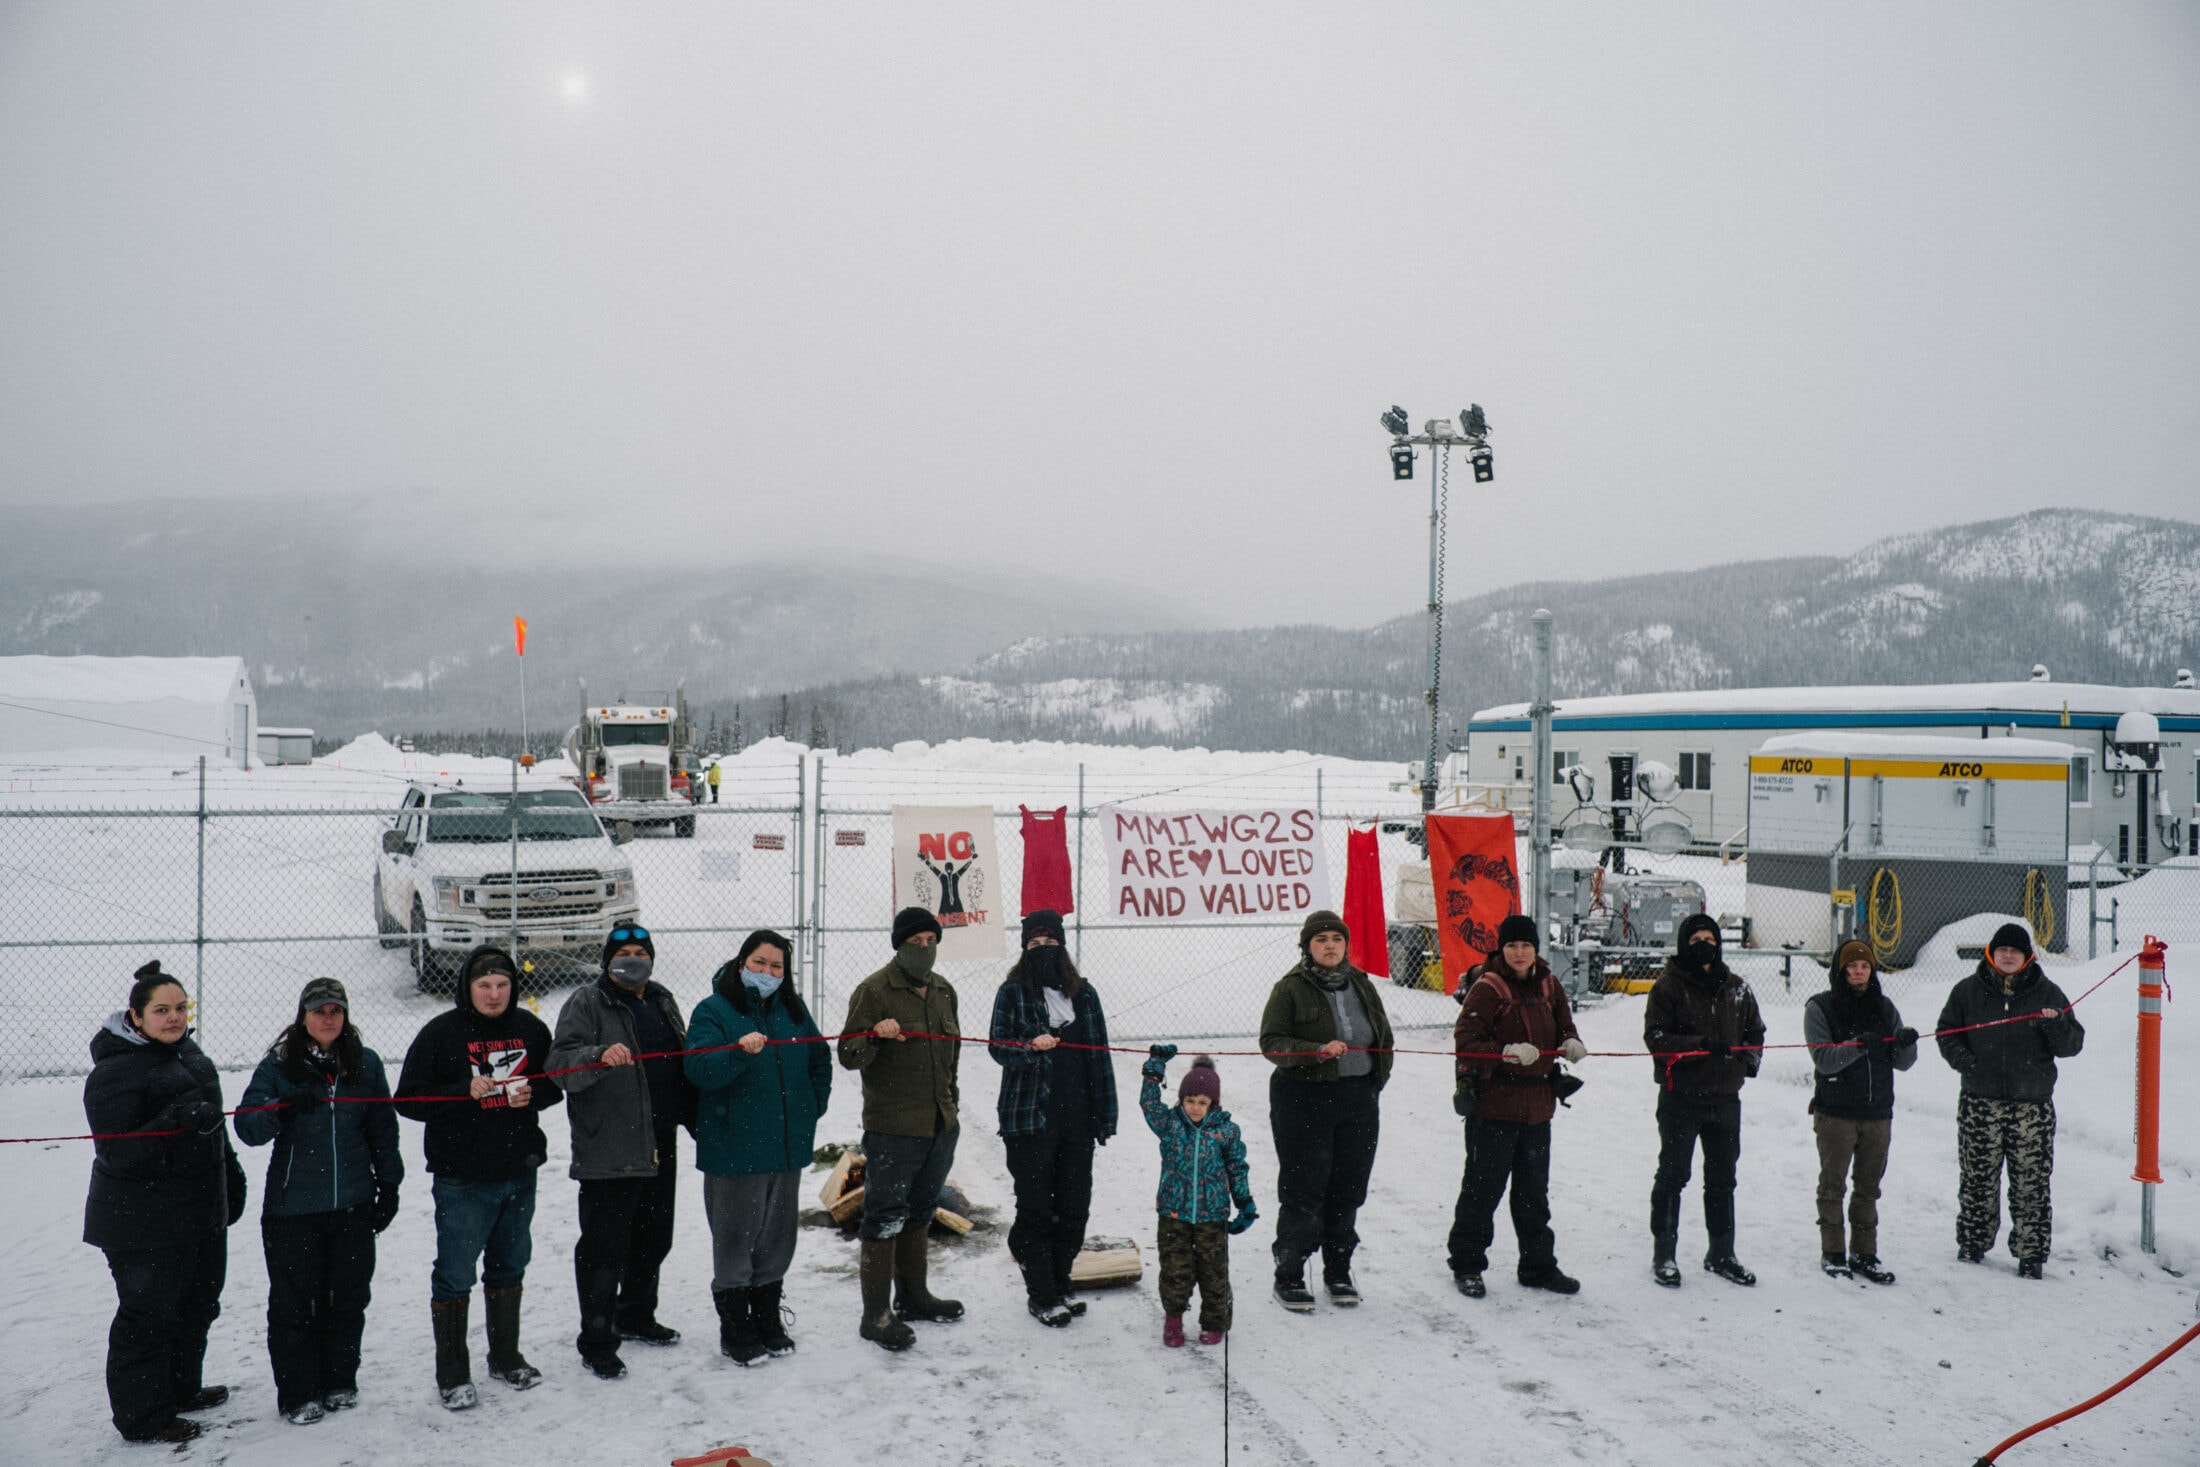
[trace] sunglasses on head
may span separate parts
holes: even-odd
[[[650,941],[650,934],[646,929],[637,926],[627,927],[622,926],[613,930],[610,934],[610,941],[617,943],[631,941]]]

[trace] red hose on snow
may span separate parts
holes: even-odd
[[[2030,1426],[2004,1440],[1978,1459],[1973,1467],[1991,1467],[2003,1452],[2032,1436],[2085,1412],[2113,1397],[2146,1375],[2200,1335],[2200,1323],[2196,1323],[2165,1348],[2118,1382],[2085,1401]]]

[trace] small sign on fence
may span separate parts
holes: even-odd
[[[754,835],[752,845],[755,850],[782,851],[786,849],[786,837],[780,834],[768,833],[759,833]]]
[[[701,882],[725,883],[738,882],[740,878],[741,854],[738,849],[713,848],[705,847],[699,853],[700,860],[698,878]]]
[[[835,831],[834,845],[838,847],[864,847],[867,843],[866,832],[862,830],[841,829]]]

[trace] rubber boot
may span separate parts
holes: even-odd
[[[1659,1285],[1670,1288],[1679,1288],[1683,1279],[1676,1263],[1677,1245],[1677,1235],[1669,1233],[1656,1233],[1654,1239],[1653,1278]]]
[[[895,1314],[899,1319],[938,1323],[959,1321],[965,1313],[961,1301],[933,1296],[927,1287],[928,1253],[929,1240],[926,1227],[908,1225],[892,1239],[896,1293]]]
[[[896,1240],[892,1238],[863,1238],[861,1242],[859,1273],[862,1302],[862,1320],[859,1330],[860,1336],[890,1351],[905,1351],[915,1343],[915,1332],[895,1317],[892,1307],[892,1293]]]
[[[794,1353],[796,1345],[785,1329],[785,1321],[782,1309],[783,1280],[768,1284],[755,1286],[750,1294],[750,1313],[758,1340],[772,1357],[782,1357]]]
[[[608,1375],[604,1366],[617,1359],[621,1337],[616,1318],[620,1286],[620,1270],[607,1268],[582,1269],[576,1261],[576,1277],[581,1328],[574,1342],[581,1357],[600,1377]]]
[[[478,1404],[478,1396],[471,1381],[468,1336],[470,1295],[451,1300],[432,1301],[431,1318],[434,1346],[436,1380],[443,1406],[453,1410],[468,1409]]]
[[[488,1341],[488,1366],[491,1376],[519,1390],[531,1389],[541,1382],[540,1372],[525,1360],[519,1350],[519,1325],[523,1287],[515,1285],[507,1288],[485,1288],[485,1310]]]

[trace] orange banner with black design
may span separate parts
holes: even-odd
[[[1514,822],[1509,814],[1427,815],[1426,820],[1445,992],[1456,993],[1462,978],[1479,966],[1496,945],[1497,931],[1504,918],[1522,911]]]

